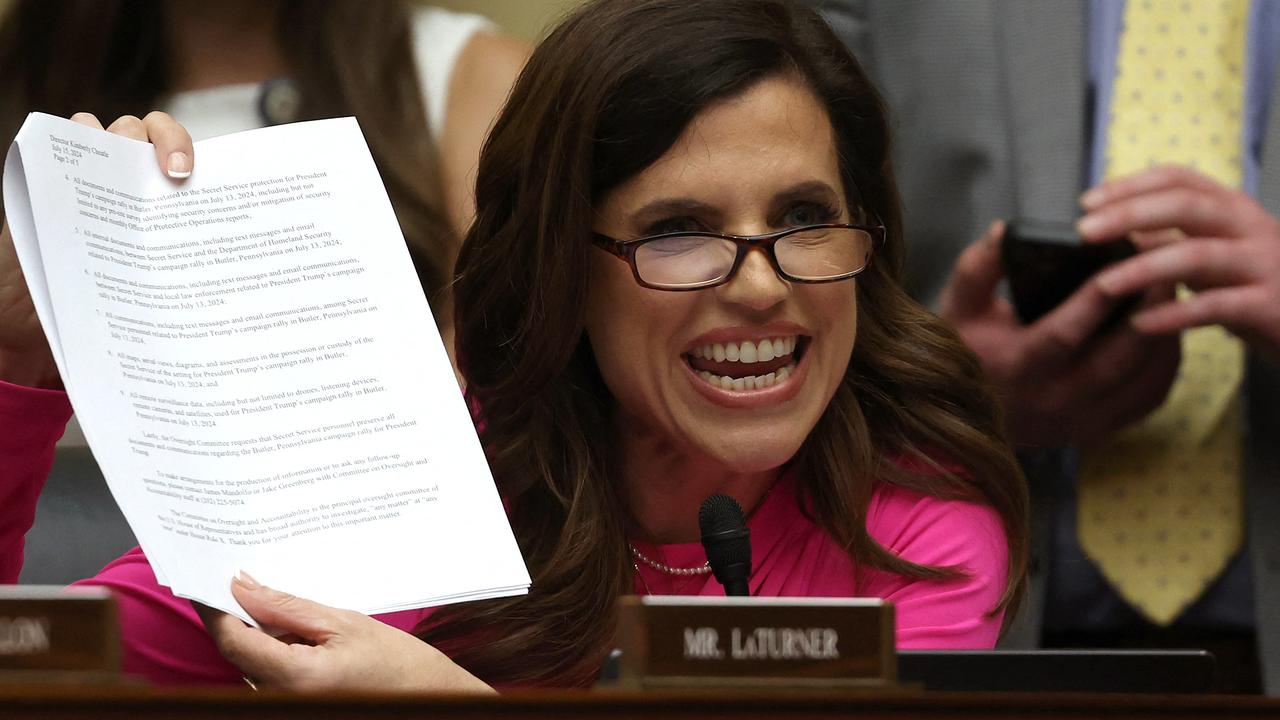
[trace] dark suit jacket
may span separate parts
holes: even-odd
[[[1085,186],[1085,162],[1090,116],[1087,93],[1087,3],[1080,1],[970,0],[814,0],[828,20],[854,52],[885,95],[895,133],[895,162],[905,209],[910,290],[922,301],[933,305],[957,254],[995,218],[1026,217],[1069,220],[1078,215],[1077,197]],[[1260,653],[1267,694],[1280,694],[1280,477],[1277,426],[1280,404],[1280,380],[1276,368],[1251,357],[1247,373],[1246,503]],[[1054,498],[1037,469],[1028,468],[1034,502],[1032,592],[1027,610],[1006,636],[1006,645],[1033,646],[1039,637]],[[1272,99],[1259,178],[1258,198],[1274,214],[1280,214],[1280,102]]]

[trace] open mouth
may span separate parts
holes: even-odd
[[[797,334],[750,341],[705,344],[694,348],[683,356],[698,378],[713,387],[729,391],[742,392],[765,389],[785,382],[794,371],[807,346],[809,338]]]

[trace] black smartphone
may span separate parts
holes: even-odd
[[[1031,324],[1064,301],[1087,280],[1105,266],[1136,254],[1136,248],[1127,237],[1103,242],[1085,242],[1078,236],[1072,223],[1017,219],[1008,222],[1002,243],[1001,254],[1015,310],[1023,324]],[[1121,303],[1107,320],[1107,326],[1128,312],[1138,297],[1134,296]]]

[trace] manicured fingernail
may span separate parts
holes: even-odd
[[[184,152],[178,151],[173,153],[169,156],[167,172],[171,178],[182,179],[190,177],[191,173],[191,162],[189,156]]]
[[[258,590],[262,588],[261,584],[249,574],[242,569],[232,581],[249,590]]]

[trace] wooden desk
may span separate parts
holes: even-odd
[[[876,694],[808,692],[773,693],[724,691],[627,693],[617,692],[520,692],[492,698],[466,698],[350,695],[303,696],[233,689],[168,690],[139,687],[72,686],[42,687],[0,686],[0,717],[10,720],[80,718],[147,720],[154,718],[186,720],[241,718],[274,718],[294,720],[325,720],[347,718],[427,718],[432,720],[494,718],[575,720],[593,718],[620,720],[655,717],[664,720],[706,720],[713,717],[740,720],[789,720],[793,718],[855,718],[859,720],[935,718],[1031,718],[1114,720],[1129,718],[1255,718],[1280,716],[1280,701],[1255,697],[1014,694],[894,693]]]

